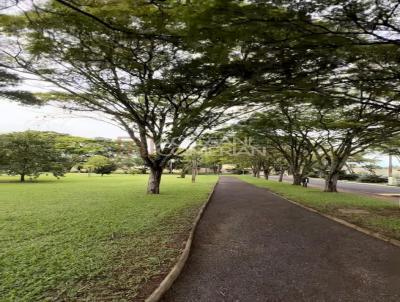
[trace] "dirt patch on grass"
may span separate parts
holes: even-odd
[[[370,214],[370,212],[366,210],[362,209],[352,209],[347,208],[345,209],[338,209],[338,212],[345,215],[366,215]]]
[[[143,301],[150,296],[152,292],[156,289],[168,274],[177,261],[182,252],[184,248],[190,232],[190,229],[186,232],[177,234],[176,235],[173,241],[169,242],[168,247],[173,249],[179,251],[173,261],[170,261],[163,266],[160,273],[154,276],[148,280],[141,286],[139,291],[136,297],[135,296],[135,301]]]
[[[400,208],[369,208],[368,210],[362,209],[351,209],[347,211],[343,211],[343,209],[337,209],[329,213],[329,214],[350,222],[361,227],[363,227],[375,232],[381,233],[381,234],[395,239],[400,240]]]
[[[374,213],[379,215],[381,216],[388,217],[396,217],[400,219],[400,208],[384,208],[380,209],[376,209],[375,208]]]

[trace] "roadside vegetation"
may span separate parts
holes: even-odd
[[[199,208],[207,198],[212,187],[217,180],[217,176],[199,176],[195,185],[189,180],[166,175],[162,195],[145,195],[145,191],[147,179],[147,175],[118,175],[104,176],[81,174],[69,174],[64,178],[58,180],[50,176],[44,176],[32,183],[20,184],[18,177],[0,177],[1,186],[0,203],[0,301],[133,301],[152,288],[155,279],[160,278],[176,260],[181,248]]]
[[[366,196],[349,193],[343,193],[327,194],[316,188],[306,188],[299,186],[294,186],[288,183],[271,180],[260,179],[248,176],[238,176],[240,179],[257,186],[266,188],[284,197],[300,203],[324,213],[343,219],[347,221],[391,237],[400,240],[400,207],[392,202]]]

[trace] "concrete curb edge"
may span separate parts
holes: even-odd
[[[200,221],[215,192],[215,189],[219,182],[219,178],[214,185],[209,195],[207,200],[200,209],[195,219],[191,230],[188,238],[185,244],[185,246],[175,265],[173,267],[168,274],[159,285],[145,301],[146,302],[158,302],[163,296],[171,287],[174,282],[178,277],[182,271],[185,265],[190,253],[192,244],[194,237],[195,232]]]
[[[300,203],[289,199],[272,191],[267,189],[269,192],[286,200],[291,203],[300,207],[306,210],[310,211],[326,218],[334,221],[347,227],[355,230],[378,239],[389,243],[395,246],[400,247],[400,241],[393,238],[388,237],[377,232],[374,232],[351,223],[339,218],[326,214],[323,213],[317,210],[310,207],[304,205]]]

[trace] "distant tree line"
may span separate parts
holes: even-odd
[[[0,135],[0,170],[4,173],[11,175],[19,175],[21,183],[25,181],[27,177],[36,178],[43,173],[50,173],[57,177],[64,176],[65,173],[70,172],[74,166],[77,171],[84,170],[99,174],[108,174],[119,168],[127,169],[134,166],[142,164],[142,160],[138,160],[137,148],[131,142],[115,141],[101,138],[95,139],[91,139],[52,132],[28,131],[24,132],[17,132]]]

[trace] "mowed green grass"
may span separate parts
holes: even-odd
[[[249,176],[237,176],[241,179],[257,186],[266,188],[282,196],[310,207],[327,214],[341,218],[357,225],[362,226],[400,240],[400,207],[392,202],[376,198],[350,193],[329,193],[323,192],[319,189],[315,188],[304,188],[300,186],[294,186],[288,183],[271,180],[260,179]],[[344,214],[339,209],[359,209],[368,211],[368,214]]]
[[[0,177],[0,301],[52,301],[56,300],[71,301],[133,301],[141,292],[143,285],[165,273],[177,257],[199,208],[206,200],[213,186],[217,180],[217,176],[199,176],[197,183],[192,184],[189,178],[181,179],[174,175],[164,175],[162,180],[161,195],[155,196],[145,194],[147,175],[122,175],[102,176],[70,175],[59,180],[42,175],[37,182],[21,184],[16,182],[18,178]]]

